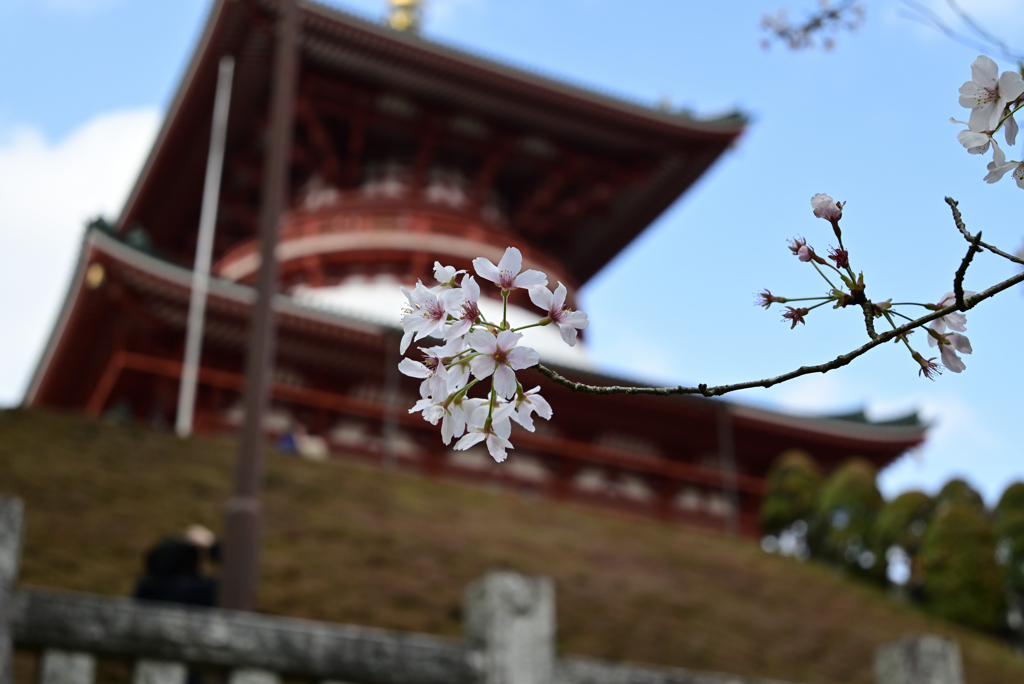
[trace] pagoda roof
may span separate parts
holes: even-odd
[[[544,253],[556,255],[579,285],[587,281],[692,185],[741,134],[747,120],[739,113],[706,120],[645,106],[389,28],[316,3],[300,1],[300,98],[297,130],[308,125],[313,132],[298,137],[317,139],[314,109],[333,119],[333,149],[357,166],[368,153],[391,154],[409,137],[409,145],[422,144],[431,125],[441,125],[444,133],[434,145],[450,158],[467,160],[480,188],[495,189],[507,206],[512,232]],[[158,246],[180,263],[190,263],[196,229],[218,60],[229,53],[236,58],[223,196],[231,201],[232,179],[259,178],[262,133],[269,94],[270,62],[277,38],[272,26],[281,3],[277,0],[217,0],[157,139],[117,223],[120,231],[144,224]],[[256,217],[256,207],[239,200],[222,211],[214,260],[235,244],[255,236],[255,223],[237,216]],[[381,129],[351,149],[340,138],[355,140],[365,117]],[[293,164],[293,198],[302,179]]]

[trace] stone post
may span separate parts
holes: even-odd
[[[555,654],[555,620],[554,587],[551,578],[529,578],[510,572],[496,572],[489,573],[466,588],[464,595],[464,628],[466,643],[478,654],[483,684],[553,684]]]
[[[188,668],[184,663],[180,662],[140,659],[135,662],[133,674],[132,684],[186,684],[188,673]]]
[[[67,651],[52,649],[48,649],[43,652],[40,664],[40,672],[38,680],[40,684],[93,684],[95,672],[95,657],[88,653]]]
[[[254,668],[238,668],[231,671],[227,684],[281,684],[281,679],[276,673],[266,670]]]
[[[10,623],[10,606],[11,592],[17,580],[20,561],[23,525],[23,506],[20,499],[0,496],[0,684],[13,684],[13,644]]]
[[[875,652],[875,684],[964,684],[964,680],[960,652],[956,643],[933,635],[910,636],[882,647]]]

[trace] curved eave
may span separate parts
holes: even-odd
[[[131,271],[167,293],[187,304],[192,285],[192,271],[163,261],[141,252],[102,232],[91,230],[87,233],[72,282],[53,331],[34,372],[22,403],[26,406],[33,405],[40,389],[47,380],[49,369],[60,352],[61,344],[66,344],[65,333],[82,296],[85,271],[91,263],[97,262]],[[353,334],[365,338],[379,338],[390,328],[372,321],[301,306],[285,295],[277,295],[272,306],[280,318],[282,327],[295,325],[304,327],[313,326],[322,331],[334,331],[350,338]],[[254,288],[212,278],[209,282],[209,299],[248,309],[255,302],[256,294]]]
[[[894,454],[893,458],[924,441],[927,425],[896,425],[880,423],[862,423],[832,418],[814,418],[795,416],[739,404],[729,404],[729,411],[736,425],[754,427],[777,434],[814,433],[832,442],[876,452],[881,450]]]

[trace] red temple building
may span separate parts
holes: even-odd
[[[541,384],[556,414],[553,421],[514,435],[515,452],[499,467],[482,448],[457,453],[441,443],[439,430],[406,411],[418,397],[417,381],[397,374],[402,284],[431,283],[433,261],[466,269],[477,255],[496,262],[509,244],[522,250],[525,268],[539,268],[575,293],[683,193],[741,135],[745,122],[739,114],[706,121],[630,103],[549,79],[308,2],[299,2],[300,30],[293,141],[287,172],[289,207],[279,235],[278,344],[266,431],[278,434],[299,425],[325,440],[334,456],[385,460],[429,475],[497,483],[550,495],[755,535],[766,471],[780,452],[798,447],[813,456],[826,471],[855,454],[883,467],[925,438],[917,417],[876,424],[859,417],[804,418],[703,398],[575,395],[530,370],[519,372],[525,387]],[[124,416],[166,425],[174,423],[218,63],[223,54],[236,59],[197,396],[195,429],[208,432],[235,430],[239,424],[248,321],[256,296],[253,285],[259,264],[257,225],[265,153],[278,2],[274,0],[217,1],[150,156],[115,226],[90,226],[63,309],[26,394],[25,404]],[[550,325],[523,340],[540,351],[543,362],[582,382],[624,384],[594,369],[582,344],[568,349]],[[513,316],[530,302],[512,297]]]

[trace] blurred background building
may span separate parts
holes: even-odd
[[[295,87],[293,144],[287,165],[289,207],[277,243],[281,293],[275,302],[279,335],[266,431],[277,436],[299,430],[322,440],[328,451],[388,463],[434,475],[519,487],[556,497],[596,503],[756,536],[767,468],[781,452],[796,447],[811,455],[827,473],[854,455],[882,468],[925,437],[916,414],[879,424],[857,415],[811,419],[705,399],[573,395],[565,388],[544,384],[557,420],[516,436],[517,450],[498,468],[483,449],[456,453],[441,443],[436,428],[406,413],[417,397],[416,382],[397,373],[401,286],[431,281],[434,261],[466,270],[477,255],[496,262],[509,244],[523,251],[524,267],[542,270],[569,289],[569,298],[686,191],[741,135],[746,120],[739,114],[707,120],[615,99],[425,40],[416,34],[420,9],[414,1],[394,0],[386,27],[308,2],[300,5],[300,66]],[[257,223],[266,158],[277,1],[270,0],[217,2],[144,169],[115,225],[96,222],[88,231],[64,307],[26,394],[25,404],[111,414],[164,426],[174,423],[219,60],[226,54],[236,59],[197,394],[195,428],[204,432],[234,431],[240,423],[246,332],[260,259]],[[584,383],[629,382],[603,376],[587,357],[586,342],[569,349],[550,327],[526,335],[545,363]],[[530,305],[523,293],[512,293],[510,320],[524,317]],[[530,370],[521,379],[529,387],[543,379]]]

